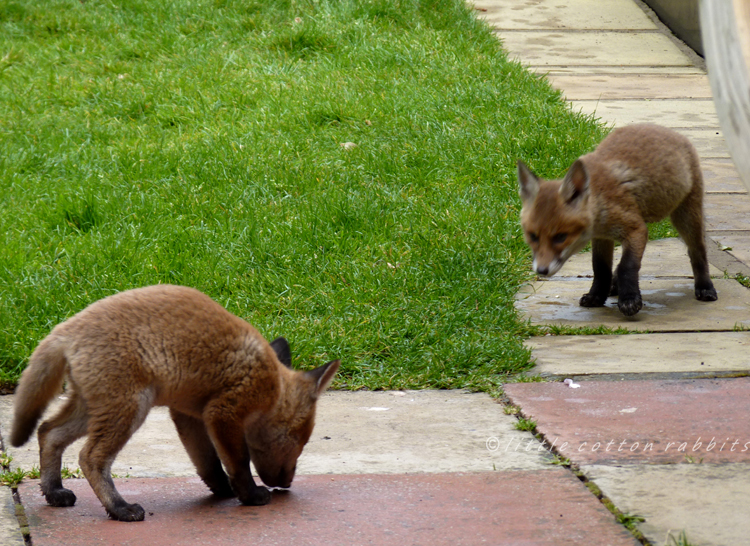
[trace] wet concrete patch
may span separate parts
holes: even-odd
[[[695,300],[693,280],[644,279],[640,283],[644,307],[635,317],[626,317],[618,310],[616,297],[610,297],[604,307],[592,308],[581,307],[578,302],[581,296],[588,291],[592,280],[553,280],[537,282],[525,288],[519,293],[515,306],[534,324],[571,326],[576,327],[596,327],[602,325],[613,328],[625,328],[630,330],[663,332],[678,331],[730,331],[738,327],[750,327],[750,291],[734,280],[713,279],[719,297],[718,301],[706,302]]]
[[[513,384],[505,386],[505,392],[512,403],[521,407],[524,415],[537,422],[537,431],[544,435],[546,442],[577,464],[615,464],[708,462],[750,462],[750,378],[716,379],[647,381],[582,381],[579,388],[571,388],[562,382]]]
[[[355,544],[466,545],[492,544],[555,545],[603,544],[637,546],[633,538],[575,476],[565,469],[549,468],[543,471],[458,474],[307,476],[297,478],[289,492],[274,494],[269,506],[243,507],[234,499],[215,501],[200,480],[175,478],[116,480],[118,488],[127,501],[140,503],[148,513],[144,522],[126,523],[108,521],[103,509],[85,480],[66,480],[66,485],[78,495],[77,505],[68,509],[47,507],[34,482],[23,483],[20,491],[29,519],[34,546],[115,543],[120,545],[163,544],[272,544],[347,545]]]

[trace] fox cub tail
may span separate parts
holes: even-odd
[[[66,346],[65,340],[52,335],[43,340],[31,356],[28,366],[22,375],[17,389],[14,405],[14,416],[10,440],[12,446],[19,447],[27,442],[34,430],[37,423],[50,401],[61,389],[66,369],[67,360],[64,353]]]

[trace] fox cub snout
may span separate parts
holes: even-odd
[[[638,124],[614,130],[594,151],[577,159],[562,180],[541,180],[523,163],[518,161],[518,178],[522,203],[521,222],[526,240],[532,250],[534,272],[546,276],[555,274],[570,257],[591,242],[594,277],[592,287],[579,301],[583,307],[603,306],[609,295],[618,295],[618,307],[625,316],[635,315],[643,307],[637,277],[648,237],[647,224],[669,217],[686,244],[694,276],[696,299],[703,301],[715,301],[717,295],[709,275],[704,235],[703,210],[703,182],[697,152],[687,138],[667,128],[649,124]],[[613,275],[613,254],[615,241],[622,244],[622,258]]]
[[[88,436],[79,456],[80,468],[111,518],[123,521],[141,521],[146,513],[140,505],[127,503],[116,490],[109,471],[117,454],[144,421],[152,405],[168,406],[179,436],[200,477],[217,497],[237,497],[244,505],[260,505],[270,502],[270,491],[254,482],[250,469],[251,460],[264,484],[274,487],[290,487],[298,459],[313,430],[316,402],[330,383],[339,367],[338,359],[309,372],[292,371],[290,347],[283,337],[269,343],[250,325],[195,289],[177,286],[160,285],[127,291],[102,299],[53,329],[34,351],[16,392],[11,444],[18,447],[28,440],[45,408],[67,379],[67,400],[59,413],[39,426],[41,488],[50,506],[73,506],[77,497],[62,485],[61,460],[64,449],[79,437]]]

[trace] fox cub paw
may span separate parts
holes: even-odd
[[[115,520],[128,522],[137,521],[143,521],[145,517],[145,510],[138,504],[129,504],[125,503],[106,510],[111,519]]]
[[[225,483],[221,483],[209,486],[210,490],[216,497],[221,498],[231,498],[236,496],[230,485],[228,481]]]
[[[638,294],[634,297],[630,298],[622,298],[621,296],[618,302],[618,306],[621,312],[626,316],[633,316],[641,310],[643,305],[641,296],[642,295]]]
[[[700,301],[717,301],[718,297],[716,290],[712,287],[708,288],[700,289],[695,289],[695,294],[696,298]]]
[[[70,507],[74,505],[76,501],[76,496],[70,489],[60,488],[51,491],[45,494],[46,501],[50,506],[57,507]]]
[[[596,294],[589,292],[581,297],[579,301],[579,305],[583,307],[602,307],[606,303],[607,295]]]
[[[261,486],[257,486],[247,494],[238,495],[240,501],[243,505],[250,506],[256,506],[265,505],[269,503],[271,499],[271,492],[265,487]]]

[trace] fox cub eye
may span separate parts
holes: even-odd
[[[558,245],[564,243],[569,235],[566,233],[559,233],[552,237],[552,242],[554,245]]]
[[[533,243],[537,243],[539,242],[539,238],[537,234],[530,232],[528,232],[528,236],[530,241]]]

